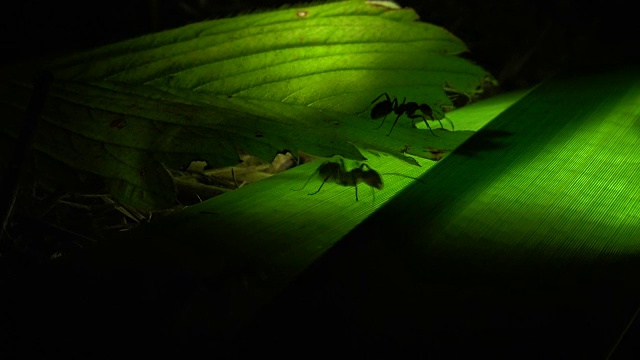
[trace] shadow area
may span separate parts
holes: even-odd
[[[515,134],[511,132],[502,130],[485,129],[481,129],[472,136],[454,151],[460,155],[467,157],[471,157],[479,153],[503,150],[509,146],[509,144],[503,140],[507,140]]]
[[[337,353],[365,358],[383,355],[407,358],[465,358],[472,354],[476,358],[604,358],[612,352],[611,359],[622,359],[639,352],[635,340],[640,334],[640,324],[634,322],[621,339],[622,334],[631,321],[638,306],[638,288],[633,279],[640,275],[640,256],[621,256],[605,258],[582,264],[556,262],[551,264],[540,261],[514,261],[478,254],[473,262],[455,254],[440,253],[424,257],[422,262],[411,262],[386,242],[347,237],[333,248],[282,294],[237,337],[229,351],[236,355],[249,356],[261,352],[282,354],[286,357],[298,354],[327,356]]]

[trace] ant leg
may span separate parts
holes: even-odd
[[[395,99],[391,102],[392,110],[395,111],[398,107],[398,102],[397,98],[393,98]],[[386,135],[389,136],[393,128],[402,114],[403,113],[399,114],[394,123],[389,133],[389,134]],[[383,125],[381,124],[376,130],[380,128]],[[383,123],[386,118],[386,114],[384,120],[383,118]],[[403,102],[404,104],[404,99]],[[406,98],[405,99],[406,101]]]
[[[429,124],[428,123],[425,117],[422,117],[424,122],[432,134],[432,135],[437,136],[433,131]]]
[[[436,121],[438,121],[441,126],[442,129],[443,127],[441,120],[434,117],[432,112],[429,112],[429,114],[425,114],[428,118],[429,116],[429,120]],[[423,118],[425,118],[424,116],[423,114]]]
[[[433,135],[437,137],[437,135],[435,134],[430,126],[427,121],[426,117],[423,115],[412,115],[414,116],[409,116],[412,120],[418,118],[422,118],[425,124],[428,128],[432,134]]]
[[[300,191],[304,189],[307,185],[310,180],[319,172],[320,168],[319,166],[311,175],[305,183],[302,188],[295,190],[296,189],[291,189],[289,190],[296,191]]]
[[[383,96],[385,96],[387,100],[387,101],[391,102],[391,100],[388,94],[386,93],[387,92],[383,93],[376,98],[362,111],[356,114],[361,114],[367,111],[369,107],[377,101]]]
[[[452,120],[445,116],[444,119],[445,119],[450,123],[452,127],[452,131],[455,131],[454,125],[452,121]]]
[[[391,102],[391,100],[388,94],[386,93],[387,92],[383,93],[373,100],[371,103],[372,104],[374,103],[378,100],[383,96],[384,96],[388,99],[387,100]]]
[[[441,127],[442,129],[443,127],[441,120],[444,119],[448,121],[451,125],[452,127],[452,131],[455,131],[455,128],[453,122],[448,118],[444,112],[442,113],[443,117],[438,119],[434,116],[432,116],[430,117],[434,120],[436,120],[440,123]]]
[[[358,196],[358,189],[357,185],[355,185],[355,189],[356,201],[359,201]]]
[[[429,129],[432,134],[432,135],[437,136],[433,131],[431,127],[429,125],[426,119],[424,117],[423,120],[424,121],[426,125]]]
[[[455,130],[453,122],[450,119],[445,116],[444,119],[445,119],[450,123],[452,127],[452,131],[456,131]],[[436,119],[440,124],[442,129],[443,128],[444,128],[442,123],[441,120],[442,119]]]
[[[386,135],[388,136],[390,135],[393,129],[397,123],[399,119],[403,114],[399,114],[393,124],[388,134]]]
[[[386,121],[386,116],[384,116],[383,120],[380,125],[376,128],[374,129],[376,130],[380,129],[384,123],[385,119]]]
[[[332,176],[330,175],[326,177],[325,177],[322,183],[318,189],[314,192],[312,193],[307,194],[309,195],[314,195],[318,193],[321,189],[326,181]]]

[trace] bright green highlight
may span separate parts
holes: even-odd
[[[377,192],[375,205],[366,184],[360,186],[360,201],[356,203],[353,189],[329,183],[317,195],[309,196],[322,182],[317,176],[303,190],[297,192],[319,164],[304,165],[190,208],[174,217],[145,228],[147,237],[173,255],[176,238],[197,254],[174,256],[188,266],[221,276],[239,268],[243,278],[228,280],[229,296],[239,323],[253,314],[346,234],[352,240],[389,250],[388,265],[398,261],[412,269],[412,276],[440,277],[440,273],[427,273],[433,268],[465,278],[474,277],[460,272],[460,264],[477,264],[488,271],[508,272],[515,264],[530,264],[533,259],[562,265],[625,254],[637,254],[640,249],[638,227],[639,202],[637,184],[639,149],[636,141],[640,99],[637,71],[621,71],[616,73],[553,81],[539,86],[505,111],[479,103],[470,108],[480,113],[501,113],[498,117],[486,125],[453,153],[428,169],[409,165],[392,156],[367,154],[371,167],[382,173],[386,188]],[[420,182],[383,174],[387,172],[404,172],[413,177],[423,173]],[[451,113],[457,125],[465,120]],[[185,229],[199,236],[185,238]]]
[[[418,225],[405,218],[386,225],[385,233],[414,237],[413,246],[427,253],[450,250],[465,256],[479,258],[487,254],[512,258],[533,257],[542,259],[569,258],[580,261],[618,254],[637,254],[640,250],[640,141],[637,122],[640,117],[640,84],[637,68],[587,77],[551,81],[540,86],[485,127],[424,176],[423,180],[437,185],[429,189],[415,184],[361,226],[373,226],[384,218],[391,218],[401,209],[415,213],[430,213],[433,217]],[[406,234],[410,221],[413,225],[412,235]]]
[[[58,77],[82,81],[103,80],[133,84],[144,84],[164,90],[187,89],[213,96],[232,96],[304,105],[329,110],[351,113],[361,110],[361,105],[384,91],[390,91],[398,97],[406,96],[416,101],[447,105],[449,101],[443,91],[444,85],[472,95],[483,81],[491,81],[489,75],[477,65],[455,56],[467,50],[465,43],[443,28],[418,21],[418,15],[411,9],[394,9],[358,1],[340,1],[284,9],[199,23],[134,39],[63,60],[56,64]]]
[[[304,189],[300,189],[324,160],[319,160],[287,171],[268,179],[212,199],[184,211],[184,216],[205,220],[197,215],[202,211],[219,213],[222,215],[206,218],[206,226],[232,228],[228,232],[232,237],[245,238],[255,238],[259,233],[261,237],[272,239],[265,246],[278,248],[273,241],[279,238],[286,242],[281,246],[291,246],[291,239],[282,237],[283,232],[294,234],[323,250],[311,252],[305,256],[317,257],[321,252],[347,233],[358,223],[384,204],[398,192],[416,180],[388,173],[398,173],[417,178],[436,163],[418,158],[421,167],[414,166],[385,154],[376,155],[362,150],[368,159],[367,163],[382,176],[384,184],[383,190],[376,190],[363,183],[358,185],[359,202],[355,200],[355,189],[328,182],[322,188],[316,195],[307,195],[316,191],[322,183],[322,178],[317,175],[313,176]],[[349,170],[359,163],[347,160]],[[227,239],[225,243],[237,243]],[[256,225],[247,228],[247,223]]]

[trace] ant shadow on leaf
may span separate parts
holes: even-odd
[[[335,156],[334,159],[329,160],[321,164],[306,181],[302,188],[290,190],[297,191],[303,190],[314,176],[318,175],[323,179],[321,184],[317,190],[307,195],[314,195],[320,192],[326,182],[332,182],[342,186],[352,186],[355,190],[356,201],[359,201],[358,192],[358,184],[364,183],[372,188],[373,198],[375,202],[375,193],[373,189],[382,190],[384,186],[381,174],[365,163],[361,163],[350,170],[346,166],[344,157],[339,156]],[[413,177],[398,173],[386,173],[382,175],[395,175],[411,179],[421,182],[423,181]]]
[[[338,161],[327,161],[321,164],[308,179],[300,190],[304,189],[314,175],[318,174],[323,180],[319,188],[314,192],[307,195],[315,195],[320,191],[326,182],[333,182],[343,186],[353,186],[355,190],[356,201],[358,201],[358,191],[357,184],[364,183],[375,189],[381,190],[383,187],[383,183],[381,175],[367,164],[362,163],[354,169],[348,170],[345,164],[344,158],[339,157]]]
[[[455,151],[456,153],[464,156],[471,157],[481,152],[494,151],[503,149],[509,146],[509,144],[499,140],[511,137],[514,133],[507,131],[501,130],[481,129],[468,139],[460,146]]]

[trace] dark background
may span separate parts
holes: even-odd
[[[0,263],[0,356],[11,355],[27,358],[58,354],[108,358],[132,349],[147,355],[168,354],[183,355],[190,350],[210,350],[214,356],[219,349],[208,348],[207,325],[197,321],[184,325],[185,315],[209,317],[198,312],[217,302],[216,284],[188,273],[161,267],[109,274],[99,279],[86,271],[87,265],[82,262],[82,250],[64,239],[69,236],[46,228],[31,227],[28,235],[33,239],[26,248],[15,252],[3,252]],[[638,41],[637,15],[620,0],[589,2],[575,0],[555,1],[521,0],[498,1],[484,0],[442,0],[438,1],[400,1],[401,5],[413,7],[424,21],[445,27],[467,43],[472,53],[467,56],[494,74],[504,90],[527,88],[547,78],[558,71],[616,66],[637,61]],[[148,33],[207,19],[224,17],[243,12],[280,6],[285,1],[219,1],[190,0],[180,1],[100,1],[81,2],[59,1],[12,1],[2,5],[1,66],[96,47]],[[314,345],[305,334],[315,322],[328,332],[308,336],[327,336],[316,341],[329,353],[335,350],[330,344],[343,344],[359,352],[358,324],[344,324],[334,310],[317,301],[308,310],[315,312],[307,322],[303,318],[307,313],[300,313],[298,321],[289,320],[284,323],[307,327],[296,335]],[[314,293],[309,282],[287,292],[290,299]],[[247,339],[237,338],[236,344],[254,343],[262,334],[249,330]],[[49,257],[55,250],[66,254],[62,261],[50,262]],[[259,322],[255,329],[268,333],[270,326]],[[270,324],[279,320],[264,314]]]

